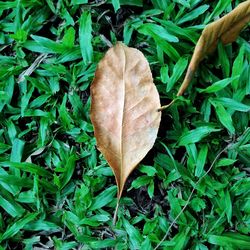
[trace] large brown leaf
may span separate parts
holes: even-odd
[[[195,47],[195,49],[186,74],[183,82],[176,96],[180,96],[183,94],[190,83],[194,74],[203,58],[207,55],[215,50],[219,41],[222,41],[223,44],[227,44],[235,41],[238,36],[240,32],[244,27],[250,20],[250,0],[248,0],[238,5],[233,11],[232,11],[223,17],[212,23],[206,26],[201,35]],[[172,101],[169,105],[164,106],[159,110],[163,110],[173,103]]]
[[[156,111],[160,108],[160,102],[159,95],[153,81],[149,65],[146,59],[142,53],[136,49],[128,47],[119,42],[117,45],[108,50],[105,56],[100,62],[96,71],[94,80],[91,86],[91,120],[93,124],[98,147],[113,170],[116,180],[118,188],[118,198],[120,198],[127,178],[135,167],[145,156],[152,147],[156,139],[161,117],[161,112]]]

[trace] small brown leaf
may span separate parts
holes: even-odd
[[[189,85],[197,68],[198,68],[199,64],[207,54],[212,53],[216,48],[219,41],[221,40],[223,44],[231,43],[236,40],[240,32],[244,27],[250,20],[250,0],[248,0],[236,6],[236,8],[226,15],[218,20],[206,26],[201,35],[197,43],[191,60],[186,74],[183,82],[178,91],[177,96],[181,96],[185,91]],[[158,110],[162,110],[170,106],[174,101],[171,102],[171,103],[165,106],[163,106]]]
[[[157,111],[160,106],[160,101],[158,92],[154,84],[149,65],[145,57],[139,50],[128,47],[121,43],[120,43],[108,50],[105,56],[100,62],[96,71],[94,80],[91,86],[91,120],[93,124],[98,147],[113,170],[116,180],[118,188],[118,198],[120,198],[127,178],[135,167],[145,156],[152,147],[156,139],[162,113]]]

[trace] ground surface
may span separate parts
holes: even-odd
[[[119,40],[142,51],[150,63],[156,85],[160,93],[162,105],[173,99],[180,85],[195,45],[204,26],[232,10],[241,1],[160,0],[144,1],[143,6],[140,0],[120,1],[125,4],[115,13],[112,5],[107,1],[61,0],[53,1],[19,0],[13,1],[0,1],[0,195],[0,249],[31,249],[38,247],[45,249],[113,249],[152,249],[163,237],[169,226],[186,202],[194,186],[195,190],[187,208],[171,229],[167,238],[162,245],[165,249],[250,249],[250,187],[250,132],[249,128],[250,84],[250,62],[249,27],[244,30],[237,42],[227,46],[220,45],[214,53],[204,60],[184,97],[163,113],[159,135],[154,147],[128,180],[119,211],[117,225],[112,227],[112,218],[116,201],[116,186],[112,171],[97,150],[89,115],[90,100],[89,89],[97,63],[111,44]],[[209,168],[216,157],[223,149],[211,171],[198,185],[194,184]],[[228,79],[208,89],[207,87],[225,78]],[[115,8],[120,7],[113,1]]]

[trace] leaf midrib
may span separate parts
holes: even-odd
[[[123,164],[124,160],[123,149],[123,130],[124,118],[124,114],[126,98],[125,96],[126,92],[125,74],[126,68],[126,54],[124,49],[122,45],[121,46],[124,56],[123,59],[122,83],[123,87],[123,98],[122,115],[121,130],[120,147],[121,160],[120,163],[120,172],[119,195],[119,197],[121,193],[123,188],[121,187],[124,185],[123,176]]]

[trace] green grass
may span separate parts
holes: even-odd
[[[119,210],[117,226],[112,226],[112,218],[116,203],[116,189],[115,180],[111,170],[102,156],[97,150],[89,115],[90,102],[89,89],[97,64],[111,44],[121,41],[142,51],[150,63],[155,83],[160,93],[162,106],[173,99],[183,79],[195,45],[205,25],[226,14],[241,2],[228,0],[212,1],[190,0],[148,0],[110,1],[65,0],[18,0],[14,1],[0,1],[0,237],[0,249],[31,249],[37,247],[61,250],[74,249],[153,249],[164,236],[169,226],[184,206],[193,188],[193,195],[185,210],[171,229],[161,249],[193,249],[197,250],[216,249],[250,249],[250,190],[249,168],[250,164],[250,63],[249,26],[241,34],[235,43],[225,46],[219,44],[218,49],[202,62],[187,92],[163,113],[159,135],[154,147],[131,176],[126,186]],[[212,170],[196,185],[195,184],[213,164]]]

